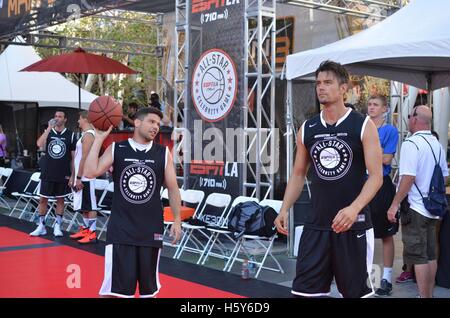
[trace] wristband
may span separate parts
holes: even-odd
[[[83,178],[79,176],[75,177],[80,180]]]

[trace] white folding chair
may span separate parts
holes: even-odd
[[[277,237],[277,231],[275,234],[269,237],[265,237],[256,235],[248,235],[244,234],[237,242],[237,249],[231,259],[231,261],[227,269],[228,273],[230,271],[236,261],[242,262],[244,260],[242,258],[238,258],[240,252],[243,251],[248,259],[249,259],[249,263],[253,263],[258,269],[256,273],[255,278],[259,278],[258,277],[262,269],[264,269],[282,273],[284,273],[284,271],[277,259],[276,259],[272,253],[272,249],[274,241]],[[251,250],[244,245],[249,241],[255,242],[255,243],[264,250],[264,254],[260,260],[257,260],[258,256],[251,252]],[[278,200],[273,200],[267,199],[261,201],[260,204],[262,206],[269,206],[273,208],[278,214],[280,210],[282,205],[282,201]],[[276,265],[276,268],[264,266],[268,256],[272,258]]]
[[[231,201],[231,196],[227,194],[217,193],[210,193],[207,197],[201,210],[192,220],[200,221],[198,225],[195,224],[195,221],[190,223],[184,222],[181,225],[186,232],[183,236],[173,258],[179,259],[183,252],[186,251],[199,254],[201,256],[204,252],[206,245],[200,240],[206,238],[207,242],[210,236],[206,232],[206,225],[200,225],[202,222],[208,226],[221,226],[224,222],[226,220],[228,207]],[[195,232],[201,235],[200,239],[195,236]]]
[[[200,209],[202,203],[205,196],[204,192],[200,190],[190,190],[192,189],[186,190],[180,189],[180,192],[182,204],[182,209],[184,204],[195,205],[194,211],[192,217],[195,217],[197,213]],[[169,231],[170,227],[173,223],[173,221],[165,220],[164,221],[164,230],[163,237],[165,237]],[[171,242],[163,241],[163,244],[166,245],[172,246]],[[163,190],[167,192],[167,189]],[[168,192],[167,194],[167,200],[168,198]]]
[[[40,187],[40,172],[34,172],[30,177],[28,182],[24,187],[23,191],[19,192],[14,192],[10,194],[17,198],[17,200],[14,206],[9,215],[12,216],[15,210],[21,211],[19,218],[20,219],[32,204],[36,202],[36,209],[38,204],[39,203],[35,200],[35,196],[38,192]],[[24,204],[20,210],[20,204]]]
[[[201,256],[198,263],[204,265],[207,260],[210,256],[227,260],[223,269],[224,271],[228,264],[230,259],[234,254],[237,245],[237,241],[233,236],[232,232],[228,230],[228,225],[229,217],[227,220],[220,228],[207,228],[211,235],[206,245],[207,247],[204,252]],[[252,201],[258,203],[259,201],[256,197],[241,196],[237,196],[233,201],[230,208],[229,214],[237,204]],[[220,235],[224,236],[232,243],[233,247],[230,254],[229,252],[231,250],[225,246],[225,245],[219,238]],[[216,252],[213,253],[213,248],[217,247],[220,253]]]
[[[104,204],[105,197],[109,194],[113,194],[114,192],[114,182],[110,182],[107,187],[105,191],[103,193],[97,205],[98,205],[99,211],[98,209],[97,213],[105,218],[103,225],[100,230],[98,236],[99,239],[102,234],[102,233],[106,231],[108,223],[111,213],[111,207],[108,206]]]
[[[161,196],[161,200],[165,200],[169,201],[169,197],[168,188],[165,188],[161,187],[160,196]],[[164,223],[164,229],[163,238],[165,234],[166,234],[167,230],[169,224],[165,222]],[[182,198],[184,190],[181,188],[179,188],[181,198]]]
[[[0,180],[3,180],[4,177],[5,179],[0,187],[0,205],[5,207],[5,208],[9,209],[11,208],[9,204],[3,197],[3,192],[6,188],[9,180],[13,172],[13,169],[9,168],[0,167]]]

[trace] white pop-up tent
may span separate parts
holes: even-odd
[[[0,101],[13,102],[35,102],[41,107],[65,107],[78,108],[78,86],[68,80],[63,76],[57,73],[47,72],[18,72],[23,68],[42,59],[31,46],[15,45],[9,45],[0,56]],[[81,90],[81,105],[82,109],[87,109],[91,103],[97,96],[85,90]],[[16,38],[16,41],[23,42],[23,39]]]
[[[409,4],[381,22],[369,28],[354,35],[333,43],[317,48],[289,55],[286,64],[286,77],[288,81],[287,91],[286,118],[292,118],[292,100],[291,92],[293,79],[312,76],[322,61],[331,60],[342,63],[353,74],[375,76],[405,83],[417,87],[432,90],[450,86],[450,33],[448,29],[450,6],[450,1],[434,0],[412,0]],[[293,139],[293,131],[292,122],[287,122],[287,135],[287,174],[290,175],[290,167],[293,160],[292,151]],[[440,116],[435,116],[435,125],[443,128],[441,134],[447,135],[448,115],[448,109],[439,109]],[[440,99],[442,104],[445,100],[449,100],[448,93]],[[446,138],[441,138],[441,143],[446,146]],[[443,122],[436,124],[439,119]]]
[[[326,60],[331,60],[342,63],[352,74],[376,76],[408,84],[417,87],[432,90],[450,86],[450,33],[448,29],[450,6],[450,1],[434,0],[412,0],[409,4],[381,22],[369,28],[354,35],[333,43],[318,48],[297,53],[288,56],[286,64],[286,77],[288,81],[288,97],[290,102],[290,80],[303,77],[311,76],[321,63]],[[446,135],[448,122],[448,106],[438,110],[442,116],[435,116],[435,126],[442,127],[438,133]],[[292,113],[292,105],[288,101],[287,108],[288,115]],[[439,109],[443,102],[448,99],[440,99],[440,105],[434,104]],[[444,137],[441,142],[446,145]],[[407,109],[402,116],[408,114]]]
[[[412,85],[416,87],[433,90],[450,85],[450,33],[448,29],[450,6],[450,1],[434,0],[412,0],[410,4],[406,6],[381,22],[369,28],[354,35],[322,47],[294,54],[287,56],[286,75],[288,80],[313,74],[322,61],[329,59],[345,65],[352,74],[368,75],[390,79]]]

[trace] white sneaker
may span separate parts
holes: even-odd
[[[45,226],[43,224],[39,224],[37,228],[32,232],[28,235],[36,237],[37,236],[46,235],[47,233]]]
[[[57,222],[54,227],[54,229],[53,233],[55,237],[62,237],[63,235],[63,234],[61,230],[60,226]]]

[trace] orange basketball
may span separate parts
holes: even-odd
[[[109,96],[100,96],[92,101],[89,107],[88,118],[95,128],[100,130],[105,131],[111,126],[117,127],[122,119],[122,106],[113,98]]]

